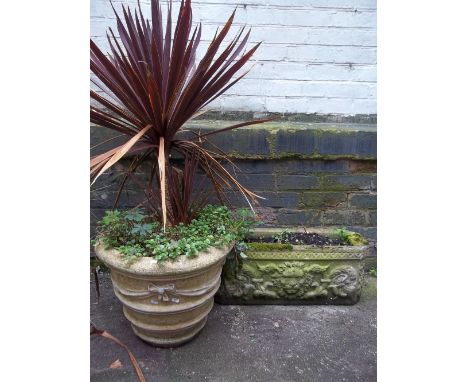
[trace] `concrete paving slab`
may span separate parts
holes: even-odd
[[[368,276],[360,303],[352,306],[233,306],[215,305],[202,332],[190,343],[176,349],[159,349],[145,343],[134,335],[128,322],[123,315],[120,303],[114,295],[109,274],[101,274],[100,279],[101,298],[97,304],[93,281],[91,281],[91,319],[97,328],[108,331],[126,344],[137,358],[148,382],[210,381],[214,382],[287,381],[335,382],[340,381],[376,381],[376,279]],[[125,351],[108,339],[92,336],[91,341],[91,381],[137,381],[136,375]],[[122,369],[108,368],[118,358],[122,364]]]

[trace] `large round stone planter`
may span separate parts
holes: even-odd
[[[204,326],[214,303],[214,295],[219,288],[221,271],[227,255],[232,247],[212,248],[199,254],[195,257],[189,258],[182,256],[173,261],[170,260],[158,263],[152,258],[146,257],[131,261],[125,260],[121,254],[115,250],[104,249],[102,245],[98,244],[95,249],[98,258],[104,262],[111,270],[111,276],[116,296],[122,302],[124,314],[129,321],[135,334],[143,340],[156,346],[171,347],[180,345],[192,339]]]

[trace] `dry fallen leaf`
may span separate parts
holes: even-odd
[[[114,361],[109,367],[112,369],[118,369],[122,368],[122,364],[120,360],[118,359]]]
[[[138,364],[138,362],[127,346],[118,339],[109,333],[103,330],[97,329],[91,321],[90,326],[90,335],[97,335],[106,338],[110,339],[116,343],[121,347],[126,350],[140,382],[147,382],[140,367]]]

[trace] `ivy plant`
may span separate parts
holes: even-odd
[[[155,221],[154,216],[147,215],[140,209],[135,209],[128,211],[121,211],[115,210],[107,211],[98,224],[98,241],[102,242],[107,248],[114,248],[128,258],[136,258],[145,256],[152,257],[159,262],[169,259],[174,259],[180,256],[194,256],[210,247],[220,247],[236,242],[242,242],[249,231],[254,222],[253,216],[245,210],[239,210],[232,213],[224,206],[215,206],[207,205],[198,216],[187,225],[181,223],[176,226],[169,227],[165,230]]]

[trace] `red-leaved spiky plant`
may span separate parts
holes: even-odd
[[[205,107],[245,76],[247,72],[234,79],[234,75],[246,64],[260,44],[245,52],[245,48],[250,32],[243,27],[223,51],[219,49],[231,27],[235,14],[235,10],[222,29],[216,33],[206,52],[197,65],[195,61],[195,54],[200,41],[202,27],[199,23],[192,32],[192,12],[190,0],[182,0],[174,33],[171,18],[172,3],[169,3],[164,33],[161,8],[158,0],[151,0],[151,20],[145,19],[142,13],[140,3],[133,13],[122,5],[124,21],[115,11],[119,41],[110,27],[107,37],[111,50],[106,56],[91,39],[90,67],[97,80],[91,80],[102,92],[91,91],[91,98],[98,103],[90,106],[91,120],[94,124],[114,130],[129,138],[125,143],[91,158],[90,170],[93,182],[104,172],[122,158],[131,155],[133,159],[125,174],[119,190],[118,196],[127,180],[145,161],[151,160],[153,165],[145,190],[147,197],[146,204],[153,209],[163,225],[169,224],[188,223],[206,203],[206,198],[194,193],[194,177],[197,168],[201,169],[213,185],[219,199],[223,202],[225,188],[236,188],[249,200],[255,202],[258,196],[241,185],[220,163],[220,159],[227,159],[222,153],[208,150],[204,144],[208,135],[240,127],[264,122],[268,119],[245,122],[204,134],[194,134],[194,139],[180,139],[183,124],[200,114]],[[175,151],[183,158],[183,166],[177,166],[169,156]]]

